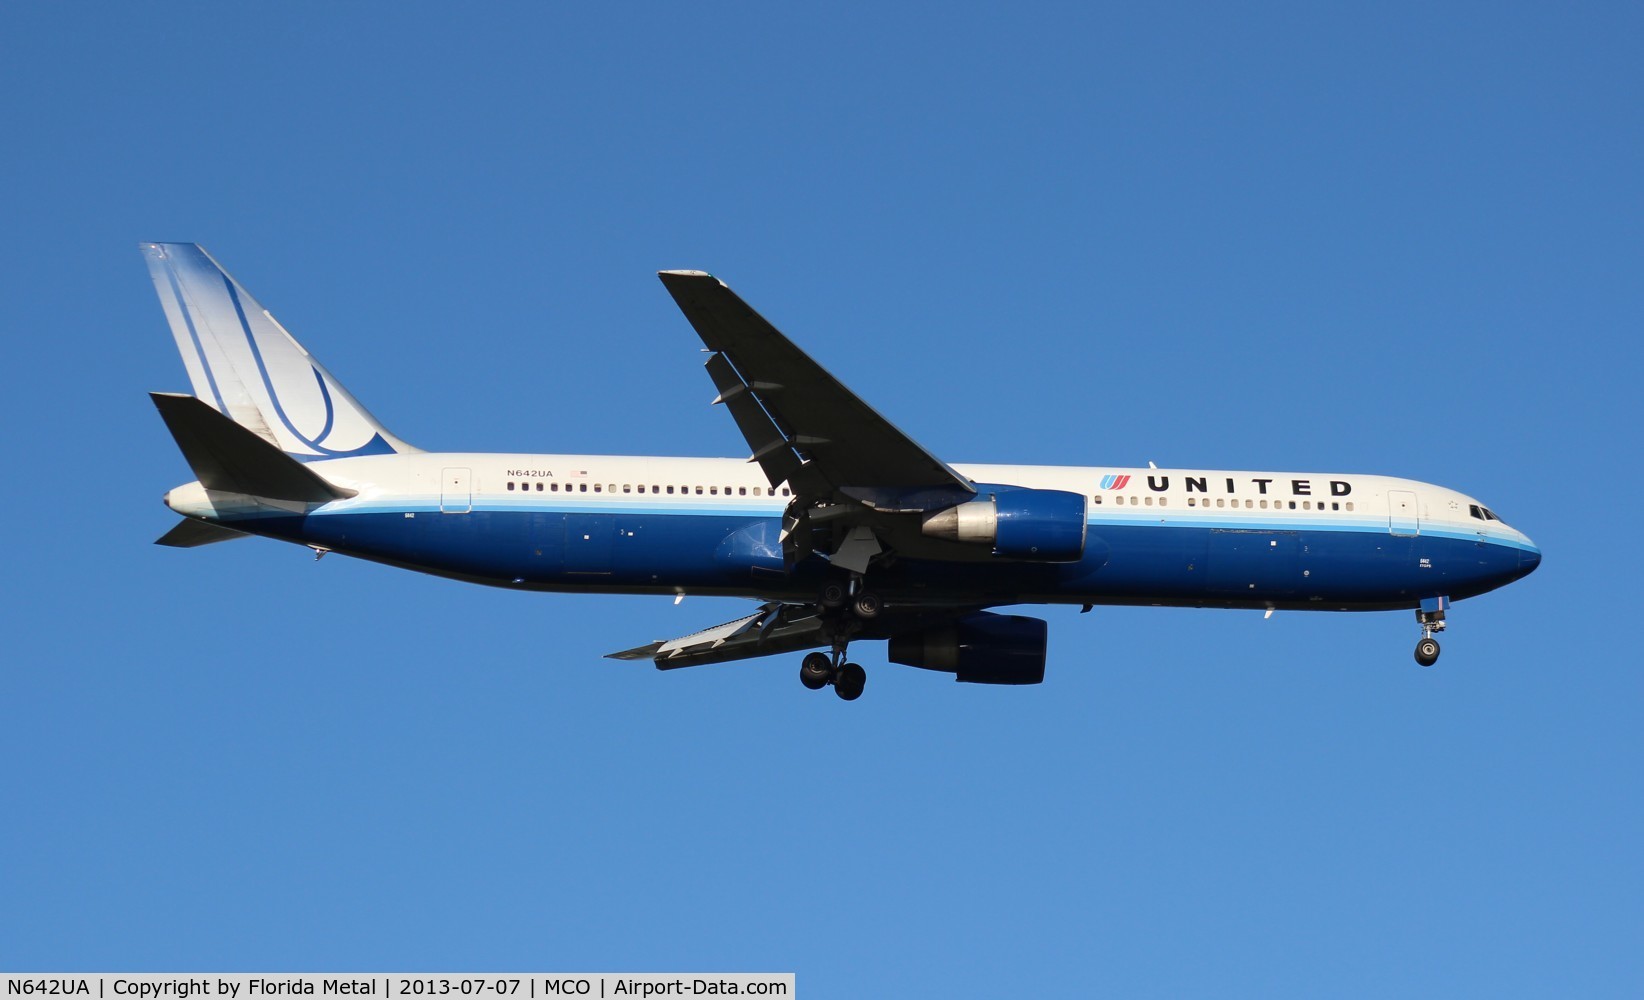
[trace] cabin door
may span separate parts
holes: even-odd
[[[440,510],[444,513],[469,513],[472,508],[471,472],[469,468],[447,468],[442,471]]]
[[[1388,493],[1390,512],[1390,533],[1399,536],[1419,536],[1419,516],[1416,497],[1412,492],[1395,490]]]

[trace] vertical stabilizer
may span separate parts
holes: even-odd
[[[254,299],[196,243],[145,243],[141,246],[197,398],[291,456],[306,460],[419,451],[391,434]]]

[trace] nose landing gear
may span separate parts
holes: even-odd
[[[1445,616],[1448,605],[1448,598],[1441,597],[1423,600],[1422,608],[1416,611],[1418,623],[1422,630],[1422,637],[1415,647],[1414,658],[1423,667],[1433,666],[1440,654],[1440,644],[1433,638],[1434,634],[1445,630],[1446,626]]]

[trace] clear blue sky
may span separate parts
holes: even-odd
[[[1639,995],[1644,981],[1637,511],[1644,124],[1638,5],[838,5],[774,11],[768,5],[12,4],[0,12],[8,390],[1,396],[10,505],[0,697],[0,967],[44,969],[796,970],[804,996]],[[256,540],[178,552],[149,544],[173,523],[159,496],[190,477],[144,393],[188,388],[135,244],[143,240],[201,241],[400,436],[429,449],[736,455],[745,449],[702,371],[698,342],[653,275],[658,268],[712,269],[890,417],[947,460],[1265,468],[1400,474],[1476,494],[1545,548],[1544,566],[1524,583],[1456,607],[1438,668],[1413,665],[1414,616],[1054,609],[1047,683],[1022,690],[959,685],[862,650],[870,688],[855,705],[801,689],[792,657],[664,674],[600,654],[733,617],[737,601],[524,595],[465,586]]]

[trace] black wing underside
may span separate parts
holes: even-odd
[[[851,498],[877,507],[892,499],[909,509],[936,509],[967,500],[976,492],[970,481],[926,450],[838,381],[719,280],[704,272],[666,271],[658,275],[708,349],[714,353],[707,366],[722,403],[726,403],[756,460],[774,485],[791,481],[795,490],[822,500]]]

